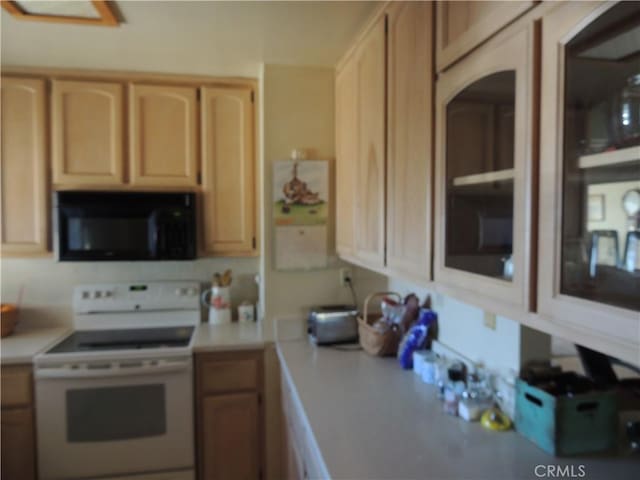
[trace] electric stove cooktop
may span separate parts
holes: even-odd
[[[146,350],[153,349],[185,347],[189,346],[194,327],[188,326],[174,327],[107,330],[80,330],[74,332],[46,352],[46,354],[86,352],[98,352],[124,350]]]

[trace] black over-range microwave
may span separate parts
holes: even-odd
[[[54,246],[59,261],[151,260],[186,260],[196,258],[196,227],[195,198],[194,193],[117,192],[61,191],[55,193],[53,203],[54,235]]]

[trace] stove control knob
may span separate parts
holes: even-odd
[[[81,294],[82,299],[86,299],[90,298],[90,292],[87,291],[83,291]]]
[[[106,298],[110,298],[113,297],[113,292],[111,290],[107,290],[103,292],[103,296]]]
[[[94,298],[98,299],[101,298],[102,298],[102,292],[98,290],[97,289],[94,293]]]

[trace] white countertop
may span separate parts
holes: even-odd
[[[202,323],[197,326],[194,333],[193,348],[193,352],[212,351],[235,350],[258,348],[263,348],[265,343],[263,338],[262,329],[255,323],[235,323],[216,325],[206,323]]]
[[[571,459],[555,457],[546,453],[516,432],[490,432],[477,423],[469,423],[444,413],[434,387],[425,384],[411,371],[402,371],[395,358],[375,358],[361,351],[343,351],[328,347],[315,347],[304,341],[278,342],[278,350],[284,375],[293,383],[330,476],[335,479],[519,479],[537,479],[534,470],[537,465],[574,465],[574,475],[579,475],[578,465],[584,465],[586,475],[580,477],[586,479],[640,479],[640,456],[590,456]]]
[[[17,328],[11,335],[0,340],[0,360],[3,365],[12,364],[27,364],[31,363],[35,355],[47,349],[67,335],[72,331],[72,327],[48,327],[22,326],[18,324]]]
[[[49,327],[23,326],[19,324],[13,334],[0,340],[0,358],[2,365],[31,363],[35,355],[49,348],[74,330],[70,327]],[[261,328],[254,323],[248,324],[235,323],[223,325],[211,325],[207,323],[200,323],[194,331],[193,352],[204,351],[216,351],[263,348],[265,343],[263,339]]]

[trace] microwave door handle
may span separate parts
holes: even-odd
[[[148,363],[141,366],[132,367],[128,367],[116,364],[103,368],[73,368],[69,366],[48,368],[46,367],[36,368],[34,374],[37,379],[62,379],[85,378],[108,378],[160,374],[178,372],[190,369],[192,363],[188,360],[181,361],[161,361],[156,364]]]

